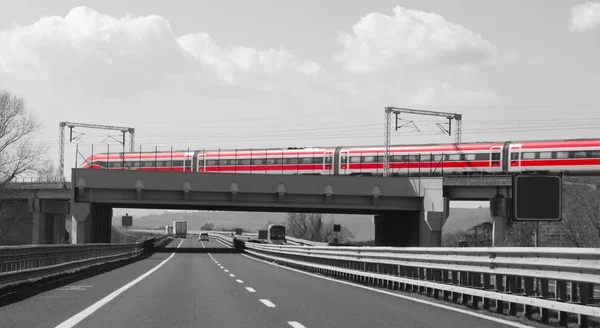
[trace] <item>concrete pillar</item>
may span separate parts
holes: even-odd
[[[422,211],[424,224],[421,228],[421,247],[441,247],[442,243],[442,229],[445,223],[448,216],[446,212]]]
[[[34,245],[43,244],[47,244],[46,235],[47,217],[46,213],[38,212],[33,212],[32,231],[32,244]]]
[[[113,208],[101,205],[86,203],[74,203],[71,205],[72,211],[71,234],[71,241],[73,244],[96,243],[111,243],[112,209]]]
[[[71,229],[71,244],[80,244],[91,243],[91,229],[92,225],[91,210],[91,203],[71,203],[71,212],[72,216]]]
[[[31,198],[28,201],[29,210],[33,213],[32,224],[32,244],[47,244],[64,243],[64,217],[69,211],[69,206],[68,202],[55,200],[51,200],[35,198]]]
[[[510,198],[504,198],[498,197],[490,199],[490,214],[493,220],[492,237],[492,245],[495,247],[501,246],[505,239],[506,228],[507,220],[510,214]]]

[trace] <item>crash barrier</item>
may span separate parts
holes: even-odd
[[[295,246],[251,243],[246,243],[242,246],[248,254],[281,264],[342,279],[391,289],[416,292],[468,305],[475,309],[482,307],[488,311],[493,307],[497,313],[516,315],[519,311],[531,319],[536,310],[542,322],[549,323],[550,311],[556,312],[560,326],[567,326],[569,313],[577,315],[579,327],[587,327],[589,317],[600,317],[600,308],[594,304],[594,288],[600,284],[600,249],[564,248],[424,248]]]
[[[0,288],[13,284],[19,283],[79,269],[90,266],[134,258],[156,247],[161,247],[169,241],[168,236],[164,235],[141,242],[128,244],[93,244],[71,245],[38,245],[16,246],[0,246]]]

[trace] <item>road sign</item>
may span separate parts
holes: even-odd
[[[339,224],[334,224],[334,228],[333,231],[336,232],[340,232],[341,230],[341,225]]]
[[[514,215],[515,220],[522,221],[560,221],[562,218],[562,180],[561,176],[549,175],[520,175],[515,178],[513,194],[515,214]]]
[[[122,226],[125,227],[131,227],[132,225],[132,216],[126,215],[124,216],[122,216]]]

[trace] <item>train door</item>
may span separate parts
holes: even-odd
[[[192,155],[188,154],[190,153],[185,153],[184,158],[184,172],[191,172],[192,170]]]
[[[489,161],[490,165],[490,168],[494,168],[501,171],[501,156],[503,148],[502,146],[492,146],[490,149],[490,157]],[[497,170],[493,170],[491,171],[495,171]]]
[[[349,151],[347,150],[341,150],[339,156],[339,174],[342,175],[347,175],[349,160]]]
[[[205,172],[205,158],[204,153],[199,152],[197,158],[197,171],[195,172]]]
[[[328,150],[324,152],[323,157],[323,174],[331,175],[333,174],[332,170],[333,158],[333,151],[329,150]]]
[[[509,172],[514,171],[520,171],[521,169],[521,145],[519,144],[514,144],[510,146],[509,155],[509,164],[507,169]]]

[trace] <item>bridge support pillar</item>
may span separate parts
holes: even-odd
[[[111,243],[112,209],[111,207],[90,203],[72,203],[72,243],[74,244],[97,243]]]
[[[423,221],[426,225],[421,224],[421,241],[420,246],[425,247],[442,247],[442,229],[448,217],[448,213],[445,211],[441,212],[433,211],[423,211]]]
[[[53,200],[44,200],[37,198],[32,198],[28,200],[29,210],[33,213],[32,230],[32,244],[61,244],[65,242],[65,217],[69,212],[69,202]]]
[[[495,247],[501,246],[505,239],[505,236],[507,220],[510,214],[510,200],[511,199],[507,198],[498,197],[490,199],[490,214],[493,220],[492,237],[492,245]]]

